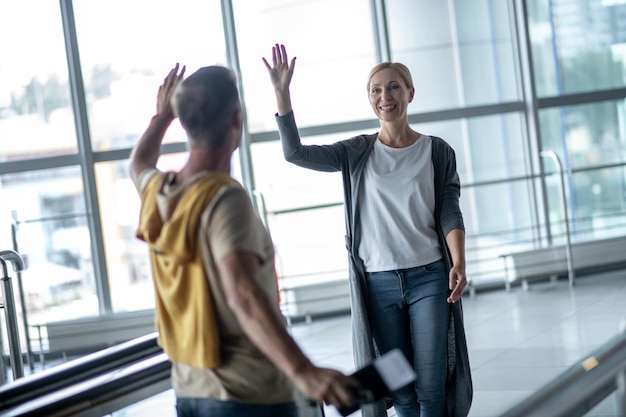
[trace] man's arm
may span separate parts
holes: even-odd
[[[176,65],[165,78],[163,83],[159,88],[157,98],[157,109],[156,113],[152,118],[146,130],[131,152],[129,167],[129,174],[134,184],[138,187],[138,178],[140,173],[149,168],[155,168],[160,152],[161,143],[168,128],[175,117],[172,105],[172,98],[176,87],[183,77],[185,70],[185,65],[178,74],[179,64]]]
[[[264,291],[257,282],[258,267],[260,261],[255,254],[237,251],[225,256],[218,264],[220,278],[228,304],[248,337],[286,376],[292,380],[299,390],[313,399],[337,406],[348,406],[354,401],[347,387],[357,385],[356,381],[333,369],[315,367],[286,330],[283,319],[272,306]]]

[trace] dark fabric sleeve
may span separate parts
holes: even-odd
[[[327,172],[335,172],[341,170],[342,164],[345,159],[345,147],[339,142],[329,145],[302,145],[295,119],[293,111],[285,115],[281,116],[275,115],[278,126],[284,156],[287,161],[304,168]]]
[[[447,390],[448,417],[467,417],[470,411],[473,397],[473,385],[470,365],[463,320],[462,304],[460,300],[455,303],[451,304],[451,316],[448,334],[448,370],[446,392]]]
[[[440,223],[444,237],[452,230],[457,229],[465,230],[464,223],[459,201],[460,197],[460,180],[457,172],[455,151],[444,141],[439,147],[438,156],[441,160],[440,166],[442,171],[440,174],[443,181],[441,193],[440,218]]]

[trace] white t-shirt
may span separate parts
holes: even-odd
[[[438,260],[443,256],[438,241],[434,216],[435,201],[434,190],[434,169],[431,159],[432,138],[422,134],[417,141],[408,147],[400,148],[390,147],[377,140],[366,164],[359,201],[361,217],[362,234],[358,255],[364,260],[366,272],[374,272],[410,268],[428,264]]]

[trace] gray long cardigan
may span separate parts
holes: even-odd
[[[357,369],[370,363],[377,355],[368,318],[365,285],[365,271],[363,262],[358,255],[361,233],[358,204],[360,187],[366,162],[373,148],[377,134],[361,135],[329,145],[302,146],[293,112],[282,116],[276,115],[285,160],[305,168],[328,172],[341,171],[343,180],[346,230],[346,246],[349,257],[349,278],[350,282],[353,354]],[[453,149],[442,138],[432,137],[432,160],[434,167],[435,195],[435,216],[439,241],[448,270],[453,266],[445,237],[453,229],[465,229],[459,204],[460,184],[456,168],[456,161]],[[463,322],[462,304],[460,300],[452,304],[448,334],[448,372],[447,385],[448,413],[450,417],[464,417],[468,415],[473,395],[473,389]],[[380,402],[362,407],[362,417],[377,417],[386,416],[385,402]]]

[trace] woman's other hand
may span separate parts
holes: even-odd
[[[448,303],[454,303],[460,299],[467,285],[467,280],[465,272],[463,269],[457,266],[453,266],[450,271],[449,280],[449,288],[452,292],[447,299]]]

